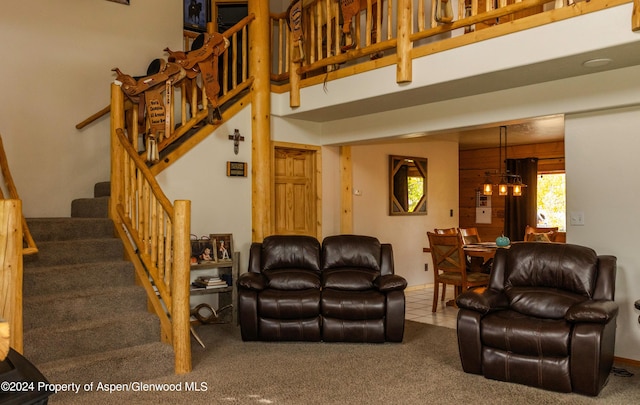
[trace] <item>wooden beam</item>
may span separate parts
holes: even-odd
[[[397,83],[410,82],[412,81],[412,63],[411,54],[412,44],[411,40],[412,14],[412,0],[398,0],[398,9],[397,24],[398,28],[397,41],[397,68],[396,79]]]
[[[352,191],[353,175],[351,152],[351,146],[342,146],[340,149],[340,159],[341,196],[340,232],[343,234],[353,233],[353,195]]]
[[[248,0],[248,14],[254,14],[257,18],[249,25],[249,38],[250,42],[249,65],[254,81],[252,87],[251,123],[252,157],[252,241],[260,241],[272,233],[272,200],[271,196],[272,170],[272,160],[270,136],[270,63],[270,29],[269,2],[261,0]]]

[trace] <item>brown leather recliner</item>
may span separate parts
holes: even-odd
[[[613,364],[616,324],[618,306],[614,302],[616,267],[616,258],[612,256],[599,256],[590,248],[568,244],[526,242],[513,244],[509,249],[497,249],[488,289],[482,292],[469,291],[459,295],[456,301],[459,308],[457,330],[460,358],[465,372],[479,374],[491,379],[518,383],[559,392],[572,392],[596,396],[606,383]]]
[[[403,338],[405,302],[404,291],[407,284],[405,279],[394,274],[393,256],[391,245],[381,244],[376,238],[356,235],[342,235],[327,237],[321,245],[314,237],[273,235],[268,237],[261,243],[253,243],[251,247],[248,272],[241,275],[238,281],[238,298],[240,327],[243,340],[298,341],[401,342]]]

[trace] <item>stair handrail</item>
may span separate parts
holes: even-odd
[[[127,255],[134,265],[138,282],[145,288],[150,306],[160,319],[162,340],[172,344],[175,356],[175,373],[180,374],[191,372],[190,317],[189,294],[190,250],[190,201],[185,200],[169,201],[146,164],[133,147],[124,132],[124,94],[118,85],[112,83],[111,124],[111,194],[109,212],[116,226],[116,230],[124,244]]]
[[[0,170],[10,199],[20,200],[17,189],[13,180],[9,166],[1,135],[0,136]],[[21,209],[21,224],[22,228],[21,230],[25,245],[21,254],[29,255],[37,253],[38,249],[36,244],[31,234],[26,220]],[[0,199],[6,199],[2,190],[0,187]]]
[[[218,80],[220,87],[218,102],[224,119],[224,111],[242,94],[248,91],[253,82],[253,78],[249,76],[247,56],[248,52],[248,26],[255,19],[255,15],[251,13],[220,34],[230,41],[230,46],[219,55],[220,67]],[[208,103],[200,101],[207,98],[205,86],[200,89],[196,83],[203,83],[199,73],[197,78],[188,82],[184,79],[180,84],[180,94],[184,95],[191,94],[191,99],[181,97],[180,102],[179,117],[174,119],[175,125],[170,125],[171,133],[158,143],[158,150],[162,151],[168,148],[182,138],[188,135],[198,140],[213,132],[223,122],[208,122],[209,112]],[[171,152],[171,156],[166,156],[158,162],[155,162],[153,172],[157,173],[175,161],[198,142],[182,143],[177,150]],[[184,37],[185,49],[189,49],[189,42],[194,39],[193,34],[185,31]],[[208,23],[207,28],[208,32],[212,34],[216,24]],[[134,140],[138,134],[137,128],[130,128]],[[137,109],[133,107],[133,116],[137,119]]]

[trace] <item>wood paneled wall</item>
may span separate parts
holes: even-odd
[[[505,197],[497,195],[497,191],[494,187],[494,193],[491,197],[491,205],[492,211],[490,224],[476,224],[476,191],[480,190],[484,181],[486,171],[495,172],[499,171],[500,152],[498,147],[492,148],[468,150],[460,150],[459,155],[459,227],[477,227],[482,241],[492,241],[502,233],[504,226],[505,204]],[[511,146],[507,148],[507,157],[512,158],[518,158],[535,157],[539,158],[538,172],[563,172],[565,168],[564,153],[564,142],[547,143]],[[504,150],[502,158],[504,159]],[[502,166],[504,171],[504,162]]]

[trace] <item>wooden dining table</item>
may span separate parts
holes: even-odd
[[[494,257],[498,247],[495,242],[480,242],[480,243],[464,245],[463,249],[465,253],[470,259],[470,271],[484,271],[485,264]]]
[[[486,261],[494,257],[498,247],[495,242],[482,242],[480,243],[464,245],[463,249],[466,255],[473,257],[478,257],[482,258]]]

